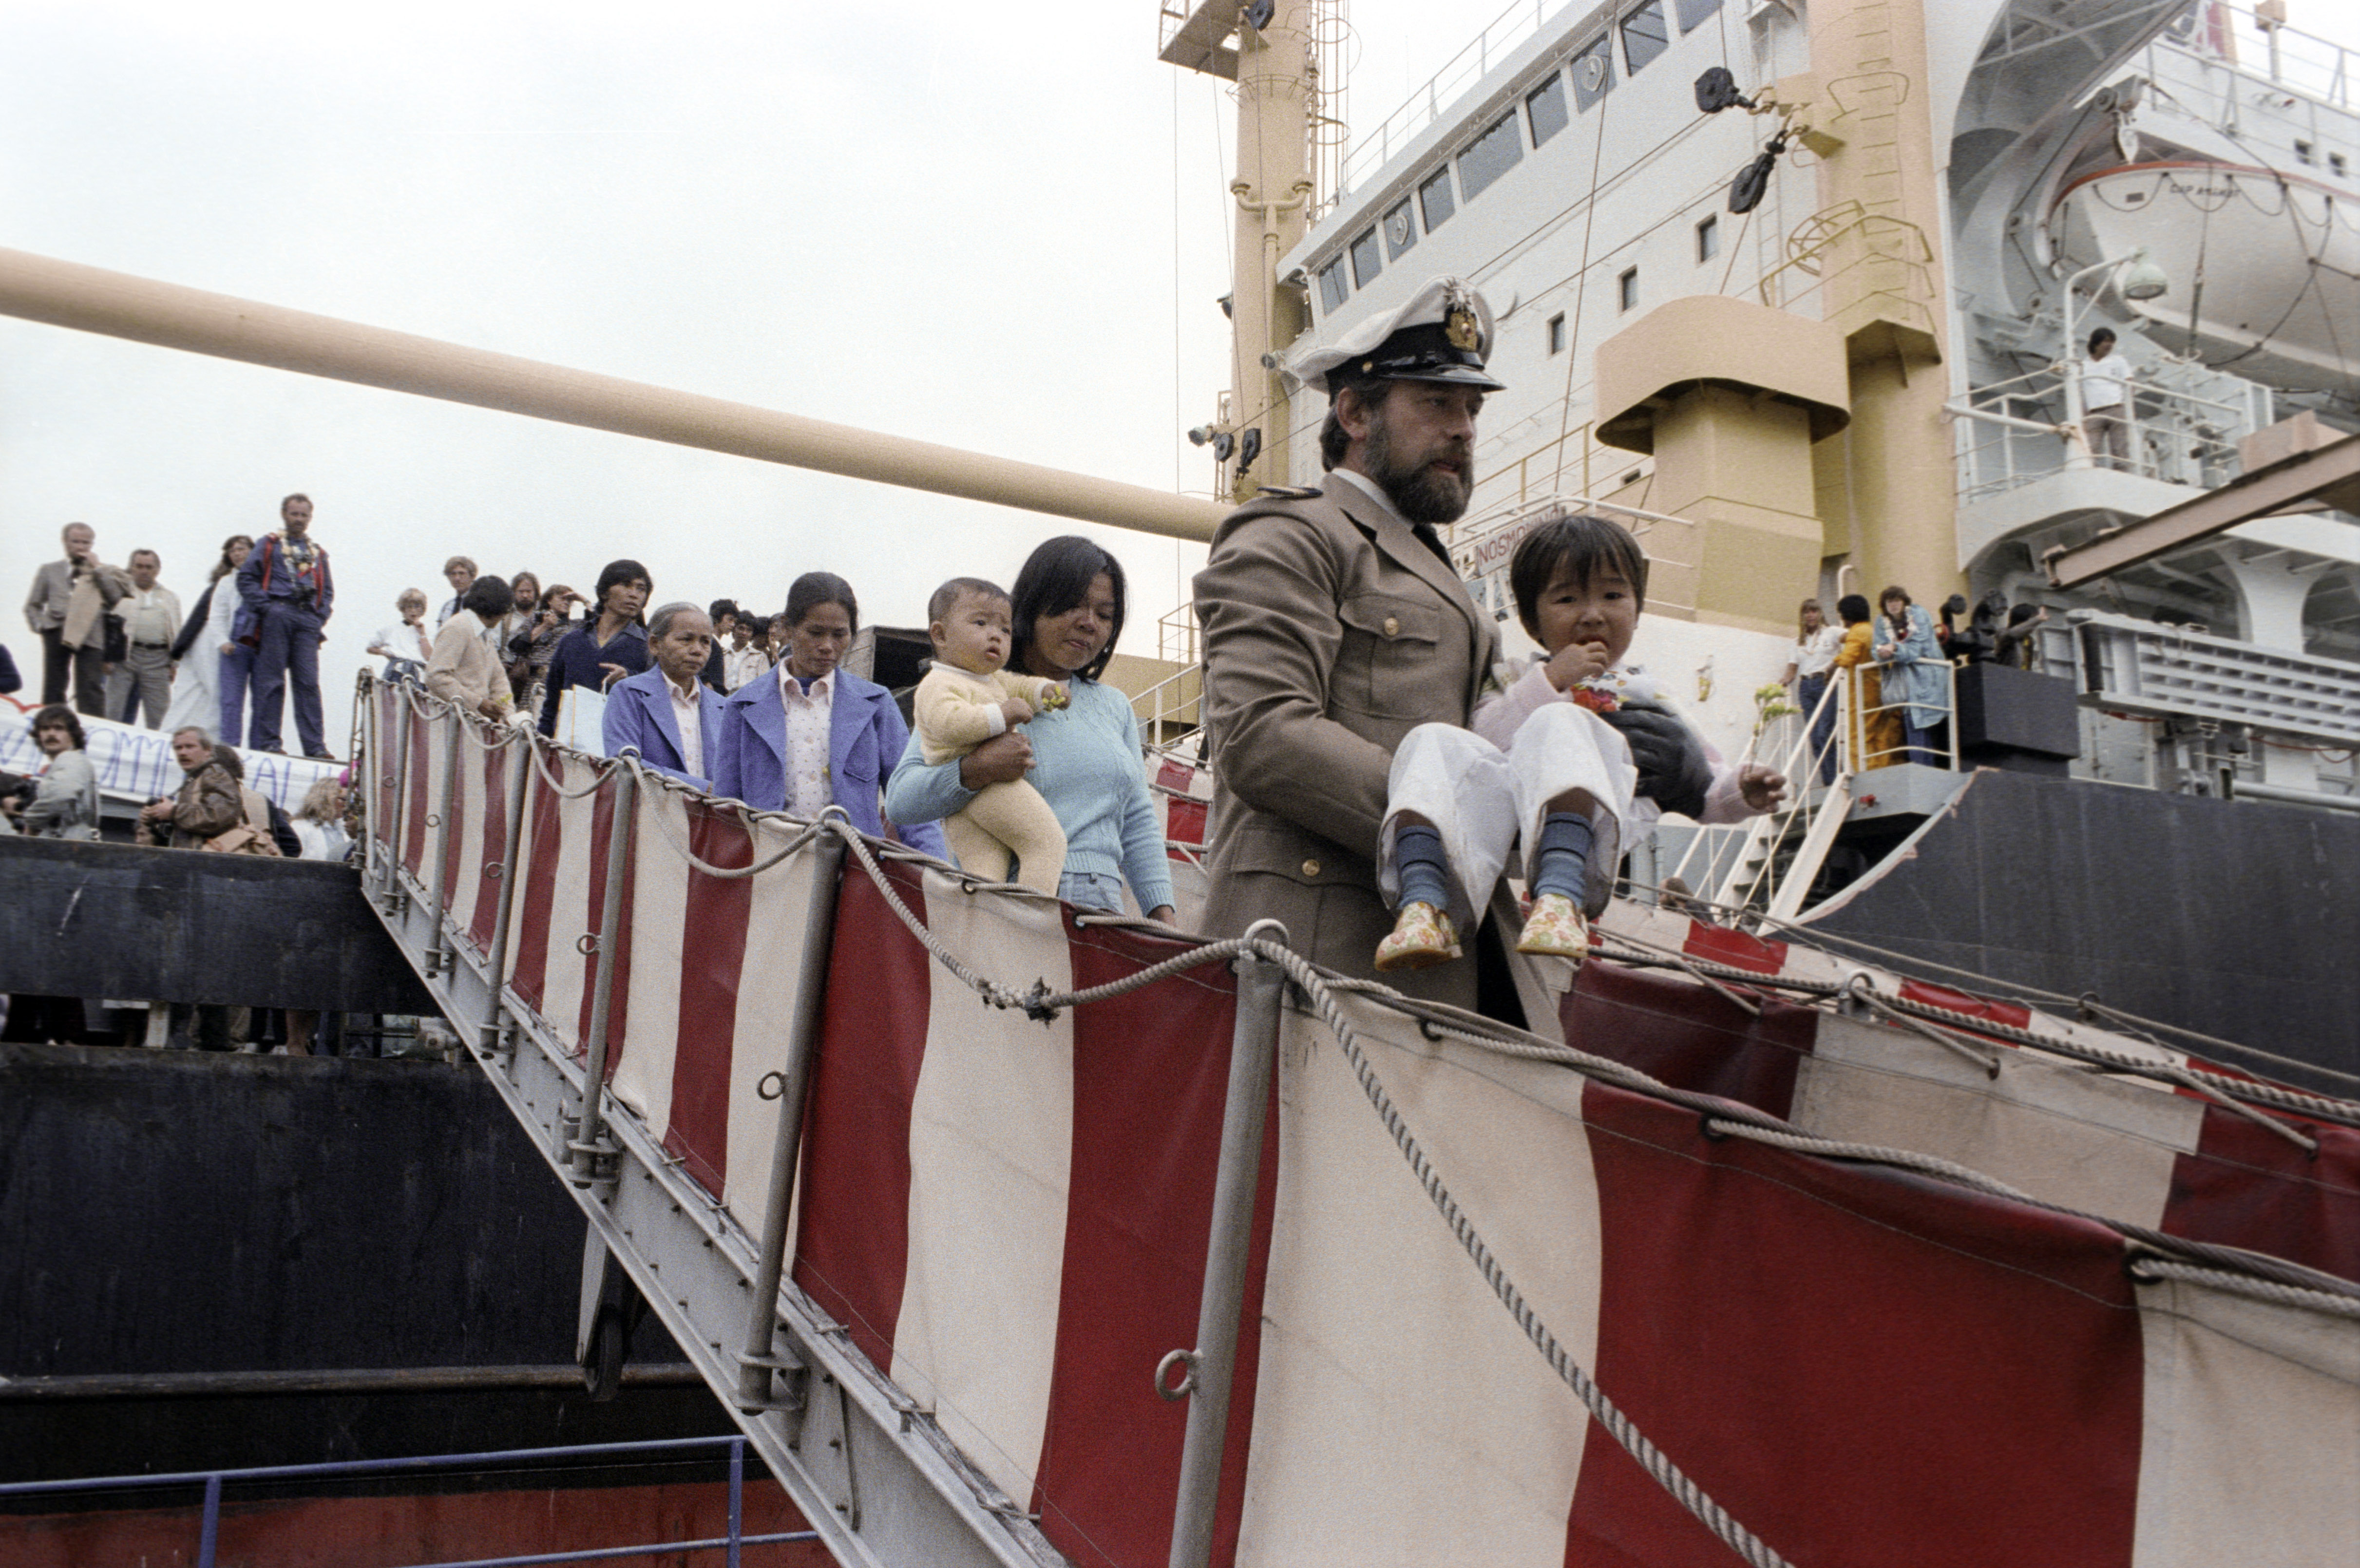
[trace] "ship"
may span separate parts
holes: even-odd
[[[1517,635],[1499,575],[1518,530],[1554,506],[1604,510],[1642,534],[1653,590],[1638,650],[1720,746],[1815,770],[1808,716],[1769,712],[1797,599],[1882,586],[2047,606],[2038,668],[1958,671],[1948,767],[1868,766],[1842,724],[1835,779],[1746,833],[1666,832],[1629,866],[1591,963],[1531,974],[1522,1029],[1335,982],[1264,931],[1219,943],[1024,895],[844,830],[716,802],[636,767],[505,732],[398,686],[364,690],[358,764],[367,818],[355,898],[588,1227],[575,1351],[611,1387],[652,1319],[840,1563],[2343,1562],[2360,1550],[2360,1179],[2355,870],[2350,376],[2339,354],[2355,129],[2337,51],[2267,6],[1669,0],[1510,10],[1405,107],[1355,142],[1331,124],[1338,12],[1314,1],[1171,3],[1159,47],[1174,66],[1238,84],[1236,384],[1201,431],[1224,496],[1317,479],[1317,399],[1287,367],[1439,272],[1483,289],[1502,322],[1474,507],[1449,541],[1472,591]],[[305,323],[57,267],[0,269],[5,309],[135,336],[393,385],[357,334],[299,349]],[[481,355],[448,368],[438,394],[799,462],[831,434],[742,410],[615,408],[612,388]],[[846,469],[1200,537],[1218,509],[880,447]],[[1135,683],[1176,861],[1204,837],[1186,619]],[[2139,367],[2129,461],[2108,466],[2083,441],[2074,340],[2103,323]],[[27,919],[71,915],[70,869]]]

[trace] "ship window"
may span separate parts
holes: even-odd
[[[1696,240],[1697,258],[1700,263],[1711,260],[1719,254],[1720,246],[1717,215],[1709,215],[1696,225]]]
[[[1323,314],[1339,310],[1349,298],[1349,286],[1344,274],[1342,258],[1338,257],[1318,271],[1317,275]]]
[[[1418,243],[1419,232],[1410,201],[1405,199],[1386,213],[1382,223],[1387,244],[1388,259],[1397,259]]]
[[[1684,34],[1693,29],[1707,18],[1718,13],[1721,7],[1721,0],[1677,0],[1676,9],[1680,29]]]
[[[1615,85],[1610,38],[1602,36],[1575,56],[1571,63],[1577,109],[1585,111],[1593,106]]]
[[[1449,171],[1446,165],[1419,186],[1419,203],[1426,230],[1430,234],[1452,217],[1455,209],[1449,180]]]
[[[1664,0],[1648,0],[1647,4],[1625,17],[1621,24],[1627,66],[1634,74],[1668,48],[1668,25],[1665,13]]]
[[[1461,193],[1472,201],[1522,158],[1523,143],[1513,113],[1496,120],[1459,158]]]
[[[1626,312],[1635,308],[1639,300],[1639,271],[1635,266],[1622,272],[1618,278],[1618,294],[1620,310]]]
[[[1562,77],[1554,71],[1545,83],[1526,95],[1526,104],[1533,144],[1536,149],[1568,124],[1568,113],[1565,98]]]
[[[2298,139],[2293,142],[2293,150],[2297,160],[2305,165],[2313,165],[2316,161],[2313,146],[2311,142]]]
[[[1566,315],[1561,312],[1549,319],[1546,324],[1547,353],[1552,355],[1564,352],[1566,344]]]
[[[2328,164],[2332,172],[2340,178],[2348,173],[2346,156],[2339,152],[2329,152],[2328,157]]]
[[[1372,226],[1352,241],[1349,249],[1355,284],[1364,289],[1379,276],[1382,267],[1376,230]]]

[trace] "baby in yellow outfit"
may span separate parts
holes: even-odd
[[[986,581],[961,577],[944,583],[931,598],[928,610],[934,660],[913,696],[913,716],[925,763],[934,765],[964,757],[982,743],[1043,712],[1066,706],[1070,694],[1061,682],[1004,670],[1012,638],[1011,602],[1001,589]],[[1008,880],[1012,854],[1022,885],[1055,896],[1065,856],[1065,835],[1047,802],[1030,782],[1021,779],[988,784],[966,808],[942,822],[945,840],[961,867],[995,881]]]

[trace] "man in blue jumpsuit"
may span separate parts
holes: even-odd
[[[298,493],[281,502],[282,531],[265,536],[237,572],[238,592],[252,620],[255,654],[248,749],[279,752],[284,694],[291,677],[297,729],[307,758],[333,759],[325,746],[317,659],[323,625],[332,612],[333,590],[326,551],[308,538],[313,503]]]

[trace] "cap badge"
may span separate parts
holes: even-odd
[[[1446,338],[1452,348],[1464,352],[1474,352],[1479,348],[1480,335],[1477,319],[1473,310],[1464,304],[1453,303],[1447,311],[1445,318]]]

